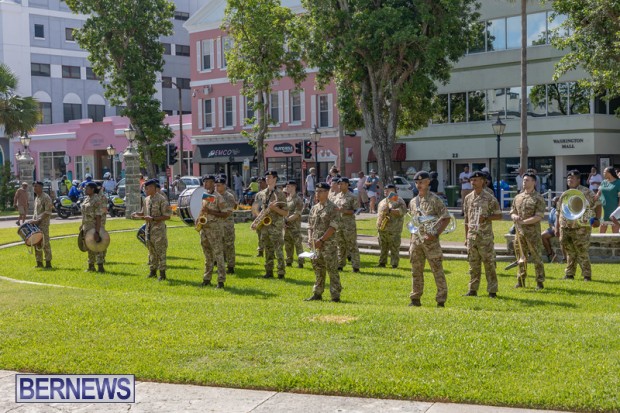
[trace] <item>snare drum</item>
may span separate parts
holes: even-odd
[[[195,219],[199,216],[202,206],[202,195],[207,191],[202,187],[196,187],[198,188],[185,189],[179,196],[177,206],[178,213],[182,220],[189,226],[195,226]]]
[[[139,229],[136,236],[137,236],[137,239],[146,247],[147,247],[146,238],[146,225],[148,224],[143,224]]]
[[[29,223],[24,223],[18,228],[18,233],[24,242],[28,246],[34,246],[39,244],[43,239],[43,235],[39,227],[33,224]]]

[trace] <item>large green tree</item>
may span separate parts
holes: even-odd
[[[114,105],[123,106],[122,115],[127,116],[137,131],[136,138],[141,156],[150,177],[155,175],[155,165],[163,163],[165,158],[165,147],[163,143],[171,139],[172,133],[169,127],[163,124],[164,114],[160,107],[160,101],[154,98],[157,73],[163,70],[164,62],[163,57],[164,49],[159,40],[160,36],[172,35],[173,24],[174,4],[167,0],[118,0],[112,1],[90,0],[65,0],[67,4],[73,12],[89,15],[83,27],[75,32],[75,38],[80,46],[89,52],[89,59],[93,66],[94,73],[100,78],[105,91],[106,98]]]
[[[17,133],[22,134],[32,130],[40,120],[40,110],[37,101],[31,97],[25,97],[19,96],[16,92],[18,85],[18,79],[6,64],[0,64],[0,125],[4,127],[4,132],[6,136],[11,136]]]
[[[232,83],[241,82],[243,95],[248,99],[248,103],[253,106],[255,117],[254,133],[249,138],[256,148],[257,154],[258,172],[261,176],[264,171],[264,141],[268,135],[269,125],[273,122],[269,111],[271,95],[274,82],[286,75],[298,86],[306,75],[301,60],[301,49],[296,39],[302,37],[303,27],[298,25],[293,12],[288,8],[282,7],[279,0],[228,0],[222,29],[226,31],[232,39],[233,45],[226,53],[228,77]]]
[[[391,154],[398,133],[408,133],[426,124],[431,115],[431,99],[435,89],[435,82],[445,82],[449,79],[451,64],[463,55],[471,32],[470,28],[477,18],[476,0],[301,0],[307,12],[302,18],[310,31],[307,43],[307,62],[319,68],[319,83],[325,83],[335,76],[348,78],[343,84],[355,94],[354,107],[338,107],[348,119],[355,119],[348,112],[360,111],[367,135],[371,140],[378,162],[379,173],[384,182],[389,182],[393,176]]]
[[[582,86],[589,88],[601,94],[607,93],[608,98],[620,96],[620,0],[553,0],[552,4],[555,11],[568,16],[561,28],[569,30],[568,36],[554,36],[552,42],[558,49],[566,49],[567,53],[556,66],[556,79],[563,74],[580,66],[588,72],[591,77],[580,82]],[[620,109],[615,113],[620,117]]]

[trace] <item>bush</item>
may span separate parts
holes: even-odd
[[[0,210],[4,211],[12,209],[12,203],[16,189],[12,182],[15,178],[11,171],[11,164],[8,160],[2,166],[0,172]]]

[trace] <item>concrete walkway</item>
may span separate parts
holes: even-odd
[[[473,405],[424,402],[332,396],[311,395],[265,391],[222,388],[147,382],[136,382],[135,392],[137,401],[133,404],[45,403],[30,404],[15,404],[15,372],[0,370],[0,412],[22,413],[31,412],[84,412],[93,413],[138,412],[151,413],[164,412],[168,413],[203,412],[242,413],[246,412],[259,413],[288,413],[293,412],[314,413],[335,412],[346,413],[350,412],[363,413],[397,412],[420,413],[507,413],[552,412],[548,410],[540,410]]]

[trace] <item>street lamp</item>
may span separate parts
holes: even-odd
[[[128,149],[133,149],[133,142],[135,138],[136,132],[131,123],[128,128],[124,130],[124,133],[129,143]]]
[[[28,149],[30,145],[31,141],[31,139],[28,134],[27,132],[22,136],[20,138],[21,143],[25,150],[25,153],[28,153]]]
[[[494,123],[492,125],[493,130],[496,135],[497,139],[497,171],[496,180],[497,184],[496,191],[496,195],[501,209],[502,203],[501,197],[500,178],[500,147],[501,137],[505,131],[506,125],[501,122],[499,112],[498,114],[497,121]]]
[[[314,129],[310,134],[310,141],[314,143],[315,153],[315,163],[317,175],[316,182],[320,182],[320,170],[318,160],[318,144],[321,138],[321,132],[317,129],[316,125],[314,125]]]
[[[109,158],[110,160],[111,158],[112,168],[113,178],[116,179],[116,164],[114,158],[116,154],[116,149],[111,144],[106,148]]]

